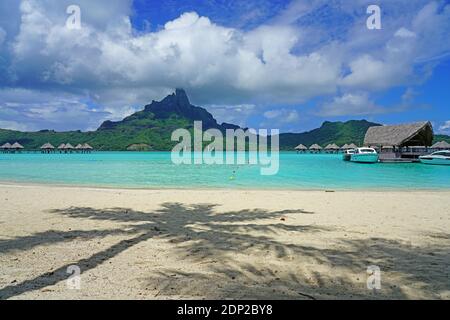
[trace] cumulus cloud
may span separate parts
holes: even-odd
[[[249,126],[247,122],[250,117],[257,114],[258,110],[256,105],[250,104],[245,104],[241,105],[209,105],[208,109],[215,118],[220,124],[224,122],[238,125],[244,128]]]
[[[318,113],[318,115],[326,117],[327,116],[333,116],[356,115],[364,115],[379,114],[387,112],[387,110],[381,106],[377,106],[374,102],[370,100],[367,93],[362,93],[356,94],[348,93],[341,96],[335,98],[330,102],[324,104]]]
[[[265,118],[279,124],[289,124],[299,122],[297,121],[301,118],[296,110],[281,108],[283,109],[279,109],[269,110],[267,111],[263,114]]]
[[[440,127],[439,125],[439,132],[445,134],[450,134],[450,120],[445,121]]]
[[[132,112],[152,99],[159,99],[176,87],[184,87],[197,105],[213,105],[211,112],[226,121],[239,123],[240,115],[243,120],[271,104],[300,104],[316,97],[334,95],[338,92],[366,92],[362,94],[347,93],[323,106],[324,114],[342,114],[350,111],[359,114],[373,114],[381,110],[370,98],[370,92],[385,90],[397,85],[411,85],[425,77],[422,66],[443,56],[450,51],[448,40],[450,29],[450,5],[414,0],[411,5],[404,1],[386,3],[389,14],[383,18],[383,32],[365,30],[365,10],[360,11],[345,1],[326,5],[324,1],[293,1],[289,8],[271,21],[249,30],[226,27],[194,12],[188,12],[167,23],[157,31],[136,32],[131,24],[132,0],[77,1],[82,13],[82,27],[79,31],[65,28],[67,6],[74,1],[24,0],[8,3],[12,10],[0,10],[0,40],[3,38],[3,50],[0,42],[0,88],[20,88],[34,93],[45,92],[54,112],[47,112],[43,106],[42,117],[48,117],[48,123],[60,127],[51,116],[65,110],[60,116],[69,115],[68,103],[64,97],[71,96],[70,110],[78,110],[74,117],[82,118],[91,115],[93,120],[81,128],[91,127],[106,115],[116,119]],[[339,8],[347,18],[342,25],[330,26],[327,22],[316,26],[317,17],[326,16],[323,10],[332,10],[335,14]],[[39,125],[28,116],[29,104],[25,104],[17,117],[35,127]],[[345,31],[328,39],[323,29]],[[290,122],[296,121],[295,112],[282,116]],[[363,7],[367,2],[360,0],[355,5]],[[7,103],[15,103],[10,97]]]
[[[24,89],[6,88],[0,90],[0,119],[1,123],[0,128],[19,130],[35,131],[49,128],[57,130],[77,130],[81,128],[89,130],[97,129],[98,123],[110,118],[112,115],[105,111],[99,110],[94,106],[90,106],[85,102],[80,101],[80,97],[64,93],[58,95]],[[20,123],[16,119],[21,119]]]

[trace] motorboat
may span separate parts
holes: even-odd
[[[443,151],[438,151],[433,153],[429,155],[421,156],[419,158],[421,163],[425,164],[438,165],[450,165],[450,150],[445,150]]]
[[[351,155],[355,153],[355,150],[353,149],[347,149],[349,150],[345,150],[343,154],[343,160],[346,161],[350,161],[351,159]]]
[[[354,149],[354,153],[350,155],[350,161],[352,162],[365,163],[377,163],[379,160],[379,156],[376,150],[372,148],[356,148],[358,149]]]

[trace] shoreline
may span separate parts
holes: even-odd
[[[169,191],[186,191],[190,190],[195,191],[239,191],[284,192],[321,192],[325,193],[342,192],[346,193],[363,192],[383,193],[388,192],[400,193],[407,192],[419,193],[423,192],[438,193],[445,193],[450,192],[450,188],[446,189],[442,188],[429,189],[411,188],[367,188],[341,189],[337,188],[321,189],[300,188],[296,189],[290,188],[254,188],[238,187],[234,188],[224,187],[194,187],[190,186],[182,187],[164,187],[160,186],[140,187],[99,186],[91,185],[64,184],[35,182],[29,182],[7,181],[0,180],[0,187],[4,186],[25,187],[41,187],[58,188],[77,189],[100,190],[143,191],[156,191],[160,190]]]

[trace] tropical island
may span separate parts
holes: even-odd
[[[227,129],[239,129],[237,125],[226,123],[219,124],[215,118],[204,108],[192,105],[185,90],[177,88],[174,93],[159,101],[153,101],[141,110],[117,122],[105,121],[97,130],[88,132],[77,131],[59,132],[51,130],[44,130],[36,132],[24,132],[0,129],[0,145],[11,141],[20,143],[26,150],[37,150],[47,143],[57,146],[69,142],[74,145],[89,143],[95,150],[106,151],[169,151],[177,144],[171,140],[171,135],[174,130],[181,128],[192,130],[194,121],[202,121],[204,130],[214,128],[223,131]],[[382,125],[364,120],[351,120],[346,122],[324,122],[321,127],[308,132],[298,133],[280,133],[280,150],[286,150],[293,151],[300,143],[309,146],[316,143],[323,146],[334,143],[340,146],[349,143],[362,144],[366,133],[369,127]],[[450,136],[436,135],[435,141],[450,141]]]

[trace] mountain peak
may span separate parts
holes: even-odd
[[[191,106],[190,102],[185,90],[181,88],[177,88],[175,91],[175,94],[176,100],[178,104],[179,105],[183,107]]]
[[[187,97],[186,91],[182,88],[176,88],[175,93],[176,96],[179,97],[184,97],[188,98]]]

